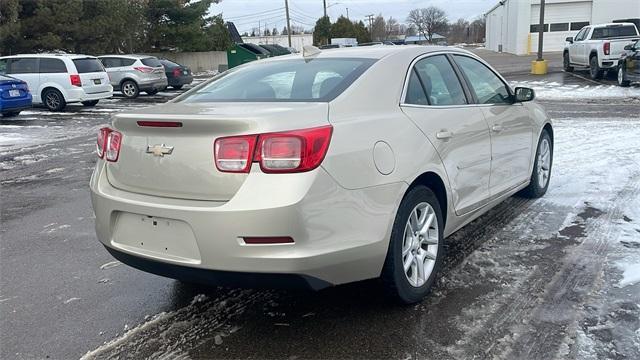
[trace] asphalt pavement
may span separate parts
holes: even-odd
[[[96,240],[87,184],[95,162],[95,138],[97,129],[109,123],[109,116],[117,111],[164,102],[182,91],[161,93],[132,100],[116,97],[91,108],[71,105],[65,112],[53,114],[43,109],[33,109],[14,119],[0,119],[0,358],[106,359],[127,358],[367,358],[418,358],[627,359],[640,358],[640,284],[633,281],[633,267],[640,257],[640,156],[636,143],[640,133],[639,105],[634,99],[541,100],[556,121],[554,168],[549,191],[543,199],[534,200],[512,197],[446,240],[446,266],[430,297],[416,306],[397,306],[382,296],[379,282],[369,281],[312,292],[210,288],[187,284],[145,273],[116,262]],[[591,82],[571,74],[557,73],[538,79],[592,87]],[[528,75],[515,73],[507,78],[512,81],[530,80]]]

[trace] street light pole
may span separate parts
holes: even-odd
[[[327,17],[327,9],[326,0],[323,0],[324,16],[325,17]]]
[[[286,17],[287,25],[288,47],[292,47],[291,34],[290,21],[289,8],[288,4],[288,0],[285,0]]]
[[[543,61],[543,44],[544,24],[545,4],[545,0],[541,0],[540,5],[539,31],[538,40],[538,46],[537,61]]]

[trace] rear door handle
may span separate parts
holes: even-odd
[[[493,125],[492,127],[492,131],[495,132],[500,132],[504,130],[505,129],[501,126],[503,125]]]
[[[450,138],[454,135],[449,131],[441,131],[436,133],[436,138],[438,139],[445,140]]]

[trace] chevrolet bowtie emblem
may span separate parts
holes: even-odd
[[[165,144],[158,144],[154,145],[150,145],[148,146],[147,147],[146,153],[152,154],[155,156],[160,157],[164,157],[164,155],[168,155],[172,154],[174,147],[170,146],[166,146]]]

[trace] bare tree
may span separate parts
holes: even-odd
[[[400,25],[396,19],[392,17],[389,17],[386,21],[386,37],[388,38],[391,36],[396,36],[400,34]]]
[[[377,16],[376,16],[372,24],[372,31],[371,29],[372,36],[372,40],[374,41],[378,41],[385,40],[386,38],[386,24],[385,20],[382,16],[381,14]]]
[[[418,33],[422,35],[427,39],[429,43],[433,43],[433,35],[439,32],[443,32],[447,30],[448,22],[445,11],[434,6],[429,6],[431,7],[411,10],[406,20],[409,25],[415,27]]]
[[[450,24],[449,28],[448,39],[449,43],[465,43],[472,42],[470,38],[470,25],[468,21],[460,17],[455,23]]]

